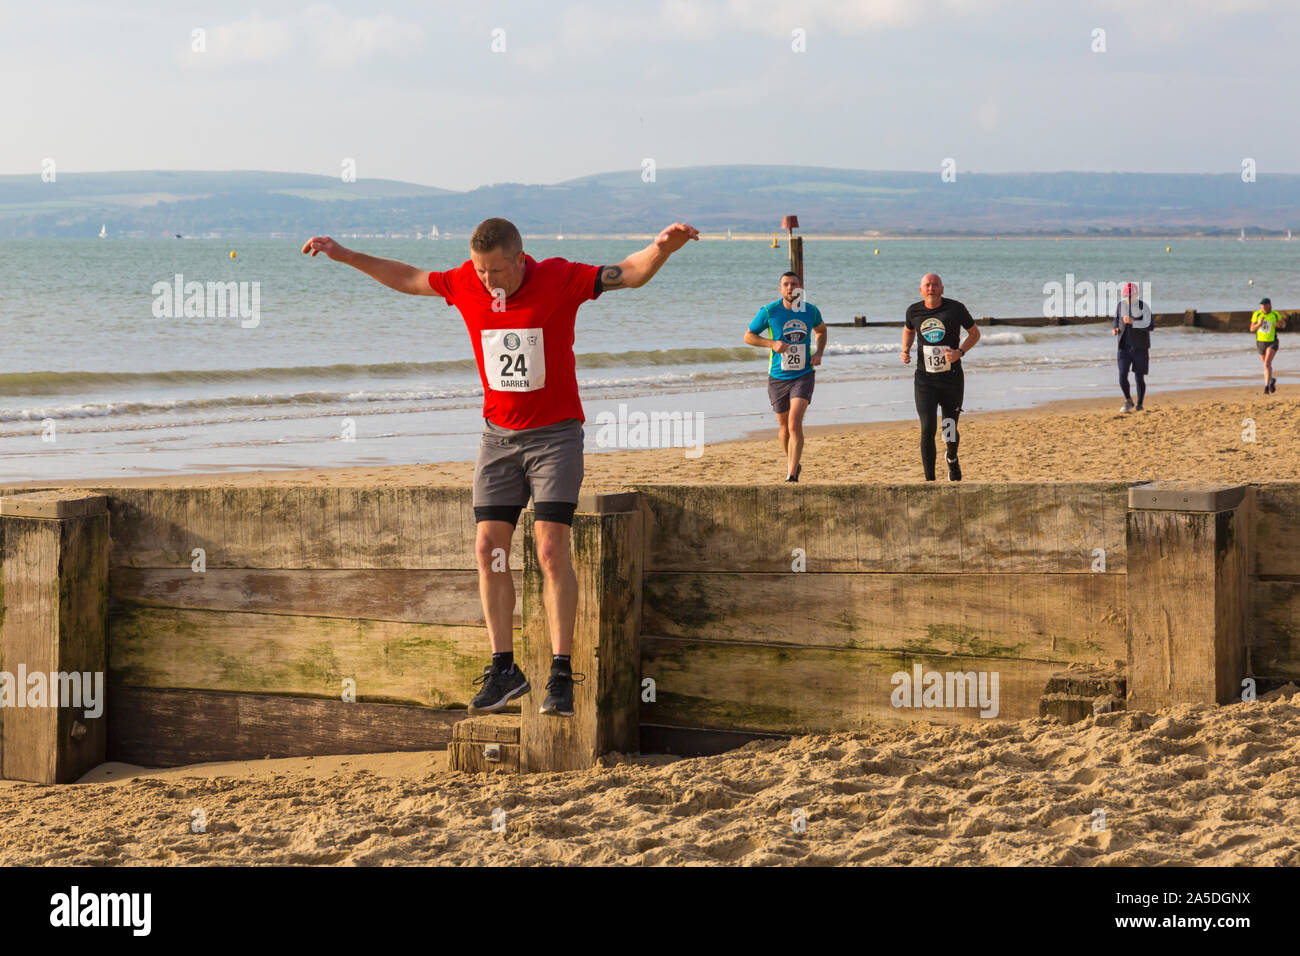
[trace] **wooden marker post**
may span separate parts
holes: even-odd
[[[782,228],[787,228],[789,248],[790,271],[795,272],[799,277],[801,287],[803,284],[804,276],[803,265],[802,237],[795,237],[792,229],[799,228],[798,215],[783,215]]]
[[[640,635],[644,548],[643,515],[637,508],[636,493],[582,496],[573,525],[573,558],[578,584],[577,616],[571,656],[573,672],[585,674],[585,681],[574,684],[574,717],[565,718],[539,714],[552,662],[552,649],[542,597],[542,577],[537,558],[533,514],[524,515],[523,657],[521,662],[533,690],[521,700],[520,768],[524,773],[589,769],[606,752],[634,753],[639,751]]]
[[[0,497],[0,744],[0,778],[49,783],[70,783],[106,759],[106,631],[109,544],[107,498],[76,492],[48,491]],[[87,717],[92,700],[99,714]],[[64,694],[73,703],[58,707]]]
[[[1127,582],[1129,641],[1127,704],[1128,710],[1152,710],[1184,703],[1227,703],[1240,699],[1246,664],[1246,576],[1248,567],[1251,495],[1247,486],[1169,481],[1131,487],[1127,525]]]

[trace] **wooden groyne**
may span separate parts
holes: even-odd
[[[876,721],[1018,719],[1090,705],[1091,688],[1110,688],[1120,707],[1239,701],[1248,685],[1300,678],[1300,557],[1292,530],[1300,516],[1300,482],[1231,486],[1183,483],[1068,482],[946,485],[638,486],[620,494],[584,496],[573,532],[580,596],[572,660],[588,680],[576,686],[576,717],[566,721],[536,715],[550,652],[528,512],[509,562],[517,582],[516,652],[535,687],[518,716],[461,722],[489,648],[477,590],[470,492],[436,488],[110,488],[14,495],[0,500],[0,672],[100,671],[106,675],[107,705],[96,718],[72,707],[0,707],[0,776],[65,783],[105,758],[156,766],[253,757],[447,748],[465,769],[581,770],[609,751],[711,753],[759,736],[858,729]],[[969,678],[967,697],[926,699],[919,684],[933,674]],[[996,702],[976,700],[976,688],[996,690]]]
[[[1155,327],[1162,328],[1185,326],[1216,332],[1248,332],[1253,310],[1203,312],[1195,310],[1173,313],[1154,313],[1153,318]],[[1036,327],[1074,326],[1102,324],[1111,324],[1114,317],[1107,315],[1093,316],[1072,316],[1052,317],[1042,316],[1011,318],[984,316],[977,319],[977,324],[984,326]],[[868,321],[865,316],[857,316],[853,322],[826,322],[829,327],[902,328],[902,319],[887,321]],[[1290,327],[1296,310],[1274,309],[1288,321]]]

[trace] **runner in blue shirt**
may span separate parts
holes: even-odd
[[[818,308],[804,300],[802,284],[797,273],[787,272],[782,275],[779,286],[781,298],[761,307],[744,336],[745,344],[770,349],[768,395],[778,421],[780,440],[787,459],[788,471],[787,482],[797,482],[801,468],[800,460],[804,443],[803,420],[814,390],[816,366],[820,364],[827,340],[826,329]]]

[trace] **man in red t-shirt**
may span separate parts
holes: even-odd
[[[538,558],[544,579],[543,595],[554,656],[541,713],[567,717],[573,714],[573,676],[570,657],[577,602],[577,583],[571,559],[571,527],[583,474],[583,413],[577,385],[573,346],[577,308],[603,292],[645,285],[673,253],[699,234],[692,226],[677,222],[663,230],[651,244],[615,265],[597,267],[555,258],[537,262],[525,254],[519,230],[506,219],[492,218],[478,224],[470,240],[470,259],[455,270],[432,272],[344,248],[329,237],[312,237],[301,250],[351,265],[388,287],[410,294],[441,296],[459,310],[468,329],[484,391],[484,426],[474,476],[473,503],[477,525],[476,547],[480,594],[492,648],[492,662],[475,683],[484,685],[468,706],[471,714],[497,712],[532,688],[513,658],[512,621],[516,597],[506,560],[518,518],[531,496],[534,506]]]

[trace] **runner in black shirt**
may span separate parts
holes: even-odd
[[[936,412],[942,408],[949,477],[954,482],[962,478],[958,457],[957,423],[964,395],[964,375],[960,360],[980,338],[980,331],[963,303],[943,297],[943,283],[937,274],[927,274],[922,279],[920,289],[922,301],[910,305],[906,313],[901,355],[904,364],[910,363],[913,340],[919,335],[918,358],[914,381],[915,402],[921,423],[921,452],[926,481],[936,480]],[[958,345],[962,328],[969,330],[965,342]]]

